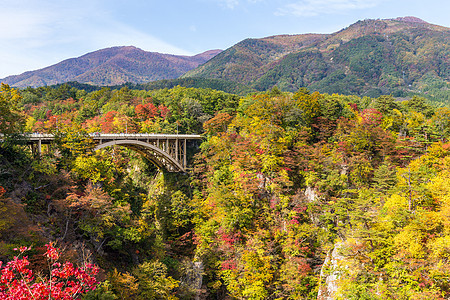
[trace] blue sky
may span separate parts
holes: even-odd
[[[434,24],[450,27],[450,1],[442,0],[310,0],[110,0],[0,0],[0,78],[42,68],[59,62],[65,59],[79,56],[100,49],[113,46],[132,45],[147,51],[187,55],[194,55],[210,49],[226,49],[246,38],[258,38],[281,34],[330,33],[337,31],[359,20],[395,18],[401,16],[414,16]]]

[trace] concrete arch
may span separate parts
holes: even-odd
[[[137,140],[114,140],[108,142],[102,143],[98,145],[94,148],[94,151],[100,150],[100,149],[116,145],[123,146],[133,150],[137,152],[146,157],[154,163],[160,168],[164,168],[170,172],[185,172],[185,170],[179,162],[166,152],[152,144],[145,142]]]

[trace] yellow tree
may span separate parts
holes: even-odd
[[[301,90],[294,94],[294,99],[297,105],[300,109],[302,113],[302,117],[304,121],[307,125],[311,124],[314,118],[318,117],[320,114],[320,101],[324,96],[316,92],[310,94]]]

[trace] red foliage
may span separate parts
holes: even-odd
[[[147,118],[153,118],[158,115],[158,108],[152,103],[148,103],[144,105],[146,109],[147,113]]]
[[[358,107],[356,103],[349,103],[350,106],[352,110],[357,111],[359,111]]]
[[[135,112],[138,118],[144,120],[148,119],[153,118],[157,115],[157,109],[153,103],[148,103],[146,104],[140,104],[135,107]]]
[[[232,260],[228,260],[221,262],[221,269],[224,270],[235,270],[237,267],[236,262]]]
[[[58,116],[56,116],[52,115],[48,117],[48,121],[49,121],[47,125],[49,128],[50,129],[56,129],[58,125]]]
[[[141,120],[153,119],[158,116],[160,116],[165,119],[169,112],[169,109],[165,106],[161,104],[157,107],[152,103],[150,102],[151,103],[142,104],[138,104],[135,108],[135,112],[137,117]]]
[[[114,111],[108,111],[110,112],[106,113],[101,124],[101,128],[102,132],[106,133],[110,133],[113,132],[113,122],[115,117],[117,116],[118,112]]]
[[[108,111],[104,117],[104,120],[108,122],[113,122],[114,118],[117,114],[117,112],[115,111],[109,111],[109,113]]]
[[[168,107],[164,106],[165,105],[160,104],[158,107],[160,114],[160,116],[164,119],[168,116],[169,112],[169,111]]]
[[[362,124],[365,125],[372,126],[374,127],[380,125],[382,120],[382,115],[378,110],[374,109],[364,109],[361,113],[362,120]]]
[[[207,133],[212,134],[219,132],[225,132],[228,126],[231,122],[233,118],[232,116],[227,113],[218,113],[217,115],[204,123],[204,128]]]
[[[56,248],[54,248],[51,244],[47,244],[46,246],[47,248],[47,252],[46,250],[45,256],[49,259],[53,260],[57,260],[59,257],[59,255]]]
[[[108,111],[105,116],[105,118],[104,116],[105,121],[111,122],[114,121],[114,117],[117,115],[117,111],[111,110],[113,111]]]
[[[135,112],[137,116],[138,117],[144,119],[146,114],[145,113],[145,109],[143,105],[142,104],[138,104],[135,108]]]
[[[300,222],[298,220],[299,217],[297,216],[292,216],[294,217],[290,220],[290,224],[300,224]]]
[[[220,235],[220,240],[224,242],[224,246],[225,245],[228,247],[233,248],[235,244],[241,241],[242,237],[241,233],[239,232],[232,233],[226,232],[223,228],[219,228],[218,232],[217,233],[219,237]]]
[[[44,123],[42,121],[38,121],[34,124],[33,129],[33,131],[36,132],[43,132],[45,131],[44,127]]]
[[[57,261],[59,254],[57,249],[50,243],[46,245],[47,249],[45,254],[50,266],[50,274],[49,278],[42,278],[36,279],[32,270],[28,269],[29,263],[27,255],[20,259],[17,255],[3,267],[0,261],[1,274],[0,281],[0,299],[16,300],[23,299],[35,299],[39,300],[50,299],[81,299],[81,295],[96,288],[98,283],[95,277],[99,269],[94,264],[85,264],[82,268],[75,267],[69,261],[62,264]],[[31,248],[25,247],[13,250],[19,251],[21,255]]]
[[[1,185],[0,188],[0,198],[4,197],[3,196],[6,192],[6,191]]]
[[[271,209],[277,208],[275,207],[277,206],[279,202],[279,198],[275,197],[277,196],[272,196],[272,197],[269,202],[270,206]]]
[[[311,267],[306,260],[307,259],[301,258],[296,258],[297,266],[298,271],[300,275],[305,276],[312,272],[312,268]]]

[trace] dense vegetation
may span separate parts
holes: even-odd
[[[65,86],[18,90],[2,85],[0,95],[0,131],[5,134],[0,149],[0,254],[4,260],[11,256],[15,247],[34,245],[35,253],[29,255],[36,269],[43,269],[38,260],[42,246],[52,240],[66,250],[65,257],[74,261],[86,257],[100,266],[99,280],[103,282],[97,290],[86,295],[86,299],[315,299],[331,294],[340,299],[447,299],[450,295],[450,144],[450,108],[432,106],[421,96],[397,102],[392,96],[368,97],[311,92],[303,88],[292,94],[276,89],[241,97],[214,90],[180,87],[158,90],[104,89],[88,92]],[[190,161],[193,168],[190,174],[173,174],[159,170],[139,155],[121,147],[93,152],[88,132],[174,132],[202,133],[206,138]],[[55,132],[58,141],[46,149],[40,158],[35,157],[16,132]]]

